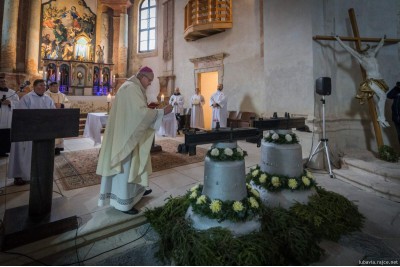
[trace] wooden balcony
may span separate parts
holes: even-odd
[[[192,41],[222,32],[233,27],[232,18],[232,0],[189,0],[185,7],[185,13],[184,38],[188,41]]]

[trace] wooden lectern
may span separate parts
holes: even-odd
[[[11,132],[11,142],[33,141],[32,148],[30,192],[29,205],[5,210],[4,219],[4,236],[2,250],[6,250],[41,239],[77,228],[77,220],[76,216],[65,218],[57,218],[51,214],[53,187],[54,155],[55,149],[55,138],[74,137],[79,135],[79,109],[15,109],[13,112]]]

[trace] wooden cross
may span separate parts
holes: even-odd
[[[342,41],[355,41],[356,50],[361,53],[361,42],[379,42],[382,38],[368,38],[360,37],[356,19],[355,13],[353,8],[348,10],[351,23],[353,33],[354,37],[345,37],[339,36]],[[377,115],[376,111],[375,104],[372,98],[368,98],[368,104],[370,115],[372,119],[378,148],[383,145],[383,140],[380,126],[377,120]],[[332,40],[337,41],[333,36],[323,36],[317,35],[313,37],[313,40]],[[384,42],[393,44],[400,42],[400,39],[385,39]],[[363,79],[364,81],[366,78],[366,73],[364,69],[360,65],[362,73]]]

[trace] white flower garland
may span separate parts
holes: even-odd
[[[292,133],[284,134],[279,134],[272,130],[269,130],[271,131],[267,131],[264,135],[263,138],[265,142],[269,142],[279,144],[295,144],[299,143],[298,139],[296,134]]]
[[[255,167],[251,168],[249,173],[246,176],[247,182],[252,182],[257,185],[269,191],[278,191],[283,189],[298,190],[306,190],[311,188],[317,185],[314,177],[310,171],[304,170],[302,175],[298,177],[289,177],[281,175],[274,174],[270,174],[266,172],[261,171],[260,166],[256,165]]]
[[[217,161],[228,161],[243,160],[246,155],[247,157],[247,152],[243,150],[239,147],[231,149],[232,148],[212,148],[207,152],[207,156],[212,160]]]
[[[246,184],[247,192],[247,197],[239,201],[238,200],[234,201],[229,200],[225,201],[218,199],[211,199],[207,196],[202,194],[203,185],[197,185],[193,187],[188,191],[187,196],[192,206],[193,212],[200,215],[213,219],[217,219],[221,221],[225,220],[238,221],[245,221],[249,220],[253,218],[261,212],[260,207],[261,203],[260,196],[259,192],[253,188],[252,188],[250,184]]]

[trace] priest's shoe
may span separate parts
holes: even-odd
[[[135,214],[139,213],[139,211],[133,207],[133,208],[127,211],[122,211],[123,213],[131,215],[135,215]]]
[[[144,196],[148,195],[152,193],[152,189],[148,189],[144,192],[143,196]]]

